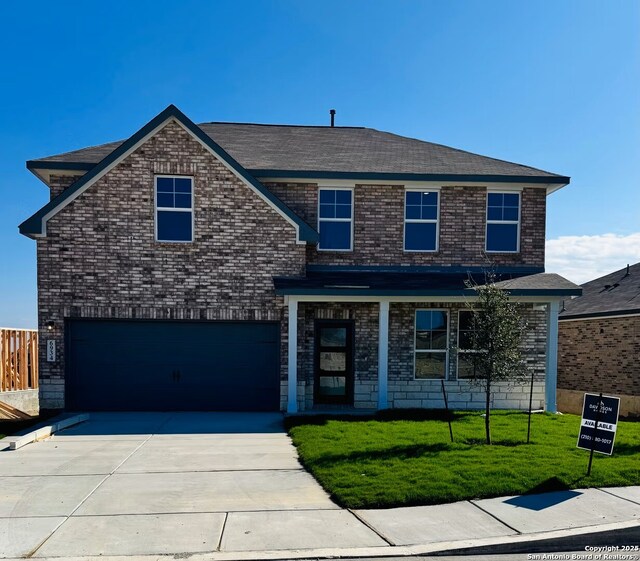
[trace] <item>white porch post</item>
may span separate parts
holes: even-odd
[[[555,301],[547,303],[547,330],[546,353],[545,399],[545,410],[550,413],[557,413],[556,397],[557,387],[557,367],[558,345],[558,324],[559,302]]]
[[[378,354],[378,409],[386,409],[388,406],[388,349],[389,319],[389,301],[381,301],[379,304],[379,331]]]
[[[288,392],[287,413],[296,413],[298,409],[297,402],[297,339],[298,301],[289,296],[288,309]]]

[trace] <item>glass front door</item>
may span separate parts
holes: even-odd
[[[348,321],[340,321],[318,320],[316,324],[315,353],[315,403],[330,403],[353,404],[353,323]]]

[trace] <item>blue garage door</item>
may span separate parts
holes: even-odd
[[[242,411],[271,411],[279,409],[279,324],[274,322],[216,322],[69,320],[66,325],[66,406],[73,410],[112,411],[209,411],[213,410]]]

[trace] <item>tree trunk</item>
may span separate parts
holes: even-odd
[[[485,415],[485,423],[486,443],[491,446],[490,416],[490,407],[491,385],[491,377],[489,376],[486,382],[486,392]]]

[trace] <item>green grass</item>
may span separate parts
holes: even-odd
[[[521,412],[494,411],[491,416],[493,445],[484,444],[484,417],[478,412],[458,412],[454,414],[453,427],[455,442],[450,442],[447,423],[437,413],[396,411],[372,418],[343,418],[339,419],[296,417],[288,419],[288,428],[303,464],[341,506],[353,508],[375,508],[444,503],[461,500],[585,487],[639,485],[640,481],[640,422],[619,422],[613,457],[595,454],[591,477],[586,476],[589,452],[576,448],[580,416],[533,414],[531,443],[526,445],[527,415]]]

